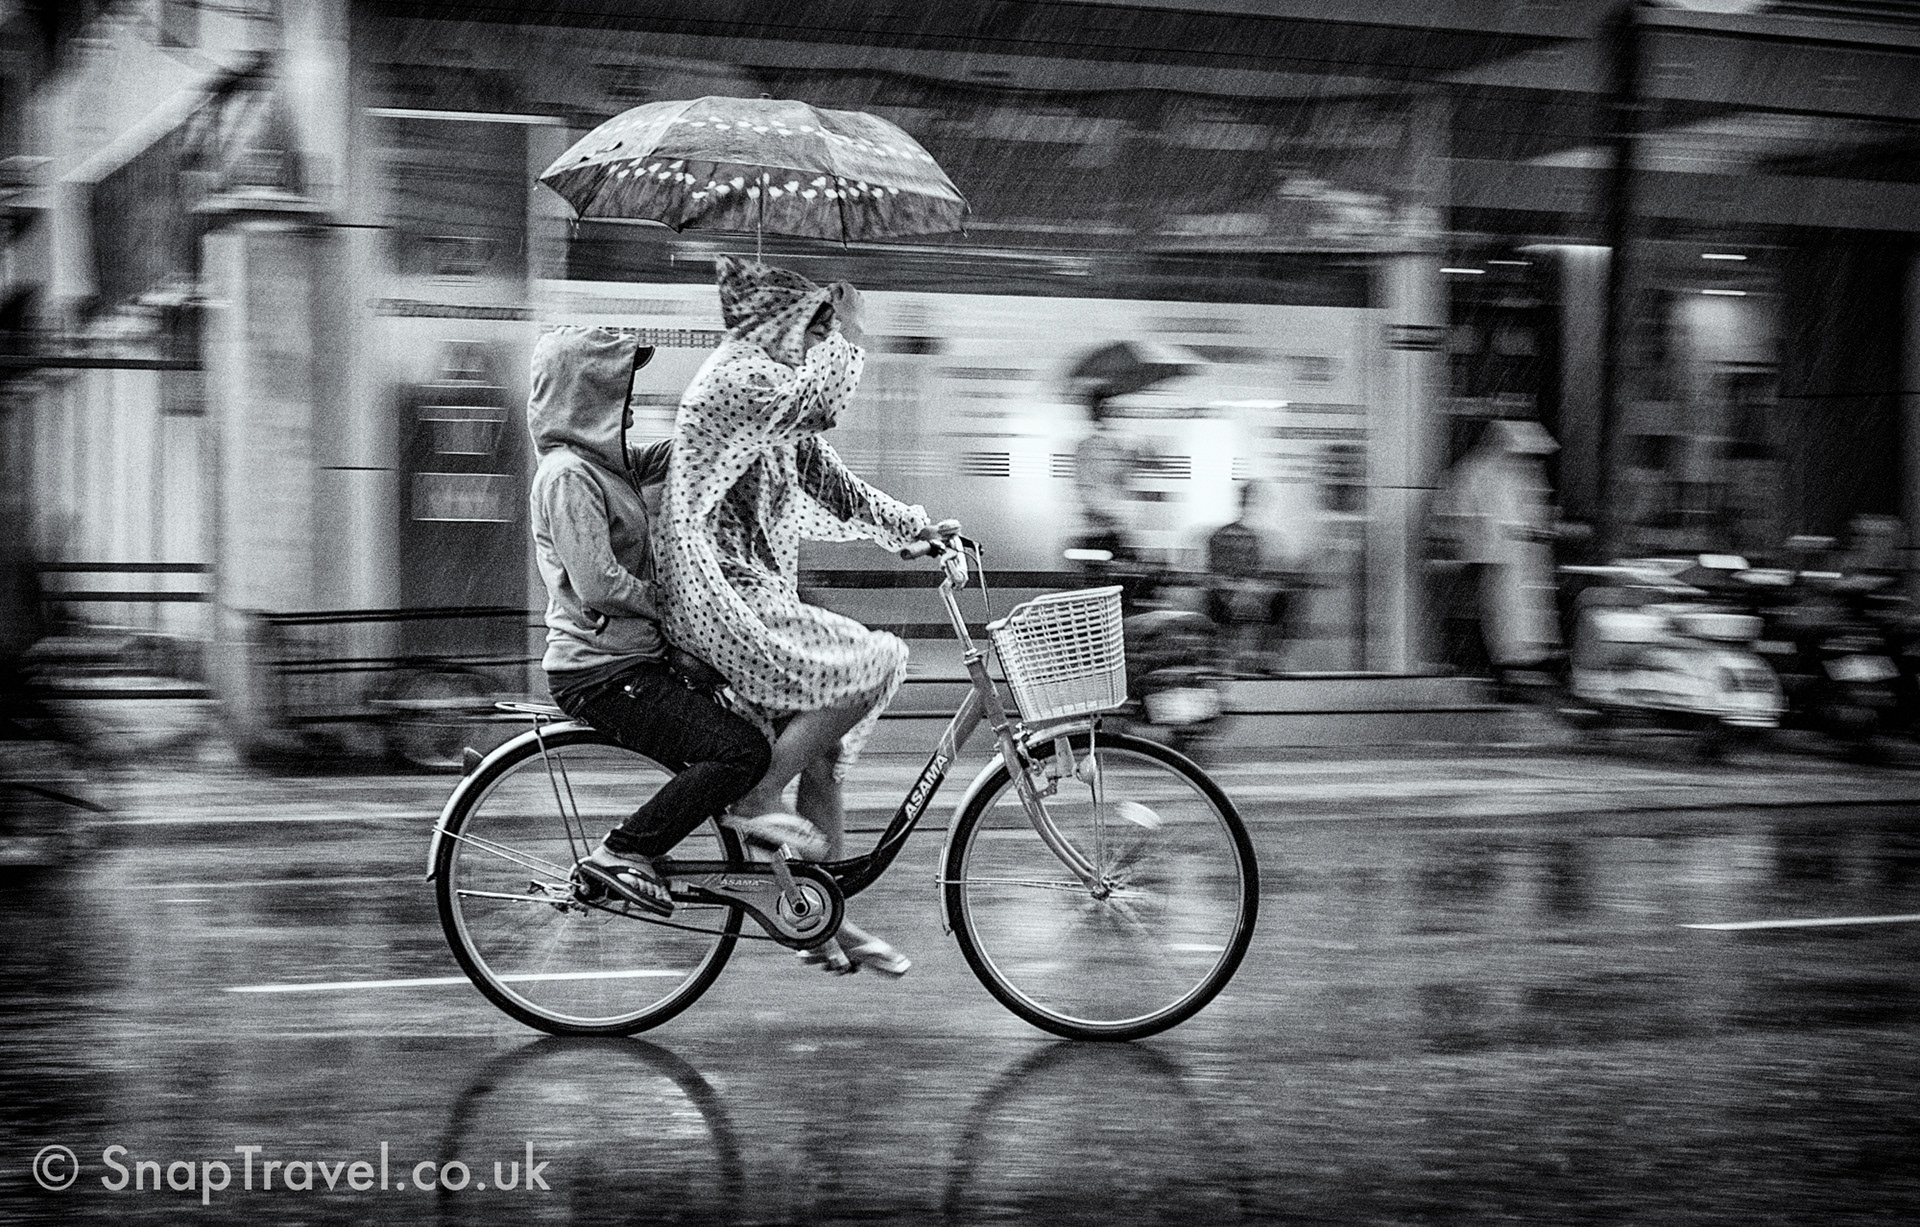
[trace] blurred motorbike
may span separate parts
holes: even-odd
[[[1814,731],[1834,739],[1855,754],[1872,754],[1876,736],[1889,730],[1894,716],[1899,670],[1889,652],[1882,629],[1874,625],[1839,572],[1797,568],[1713,568],[1684,572],[1681,578],[1709,593],[1713,598],[1758,619],[1761,629],[1752,647],[1777,676],[1784,696],[1783,726]],[[1796,538],[1788,543],[1789,550],[1804,552],[1812,539]]]
[[[1561,573],[1596,580],[1578,598],[1566,689],[1573,705],[1566,711],[1578,724],[1597,725],[1635,721],[1696,732],[1701,753],[1712,758],[1759,731],[1778,726],[1785,705],[1779,679],[1754,648],[1762,629],[1762,619],[1733,606],[1715,592],[1732,574],[1750,571],[1745,559],[1730,555],[1702,555],[1688,559],[1635,559],[1597,566],[1563,566]]]
[[[1879,574],[1842,575],[1833,585],[1833,595],[1871,635],[1877,652],[1893,668],[1887,684],[1892,693],[1891,708],[1883,714],[1883,731],[1910,738],[1920,737],[1920,611],[1916,611],[1911,600],[1899,591],[1902,582],[1898,576]]]
[[[1127,643],[1129,704],[1121,711],[1130,731],[1195,756],[1204,756],[1223,733],[1225,721],[1224,687],[1214,668],[1219,649],[1218,628],[1203,615],[1191,611],[1167,609],[1139,613],[1123,622]]]
[[[70,864],[92,841],[91,819],[107,810],[88,795],[98,761],[74,723],[46,699],[48,687],[30,659],[0,662],[0,881],[13,874],[37,873]]]

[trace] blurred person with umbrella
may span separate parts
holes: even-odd
[[[1206,364],[1198,355],[1179,347],[1158,342],[1120,341],[1100,346],[1079,358],[1067,372],[1068,388],[1087,405],[1090,428],[1075,448],[1074,487],[1083,517],[1082,535],[1076,545],[1076,555],[1091,557],[1103,552],[1109,556],[1092,570],[1101,577],[1109,574],[1107,564],[1116,564],[1130,610],[1142,595],[1143,579],[1134,572],[1137,561],[1132,534],[1136,483],[1143,460],[1141,449],[1120,426],[1111,401],[1179,377],[1197,372]]]
[[[797,273],[723,254],[716,262],[725,340],[700,369],[680,401],[661,511],[654,528],[654,554],[669,637],[708,660],[727,679],[736,705],[774,733],[772,765],[726,820],[751,835],[835,859],[845,856],[842,778],[906,675],[907,646],[893,636],[804,602],[797,591],[800,540],[872,540],[892,550],[939,534],[924,509],[900,503],[852,474],[825,440],[862,375],[861,298],[850,284],[818,285]],[[783,101],[705,98],[638,107],[590,132],[541,176],[583,216],[649,220],[670,226],[856,240],[957,229],[966,203],[920,145],[884,119]],[[889,944],[845,920],[835,941],[803,957],[834,970],[903,975],[911,963]],[[784,787],[798,778],[797,815],[786,813]]]

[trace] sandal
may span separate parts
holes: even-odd
[[[825,835],[817,826],[796,814],[779,812],[755,816],[727,815],[722,818],[721,824],[732,829],[751,842],[772,847],[785,846],[801,859],[822,860],[830,853],[830,845]]]
[[[840,944],[844,955],[851,963],[854,970],[865,968],[889,979],[898,979],[904,976],[912,965],[910,959],[888,943],[876,937],[869,936],[866,940],[852,945]]]
[[[650,865],[624,860],[611,864],[605,864],[584,858],[575,865],[575,872],[584,886],[598,888],[592,895],[583,889],[582,896],[590,903],[609,896],[630,903],[651,914],[665,917],[674,911],[669,884]]]
[[[835,940],[830,939],[819,948],[795,951],[804,966],[815,967],[835,975],[850,975],[858,971],[858,965],[851,961]]]

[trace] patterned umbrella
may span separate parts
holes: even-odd
[[[539,178],[571,204],[581,218],[624,218],[660,222],[674,229],[750,230],[852,241],[960,230],[969,207],[943,171],[921,146],[893,123],[865,113],[823,109],[788,100],[705,97],[641,105],[599,125],[554,162]]]

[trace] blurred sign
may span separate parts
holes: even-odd
[[[1406,351],[1441,351],[1447,346],[1447,329],[1440,325],[1408,324],[1394,324],[1389,327],[1389,348]]]
[[[506,475],[479,473],[424,472],[415,474],[411,516],[417,521],[484,523],[511,523],[515,518],[511,512],[516,493],[514,480]]]
[[[420,408],[418,420],[428,430],[430,451],[437,456],[463,456],[480,457],[494,455],[500,431],[506,420],[505,410],[494,406],[450,405],[425,405]]]

